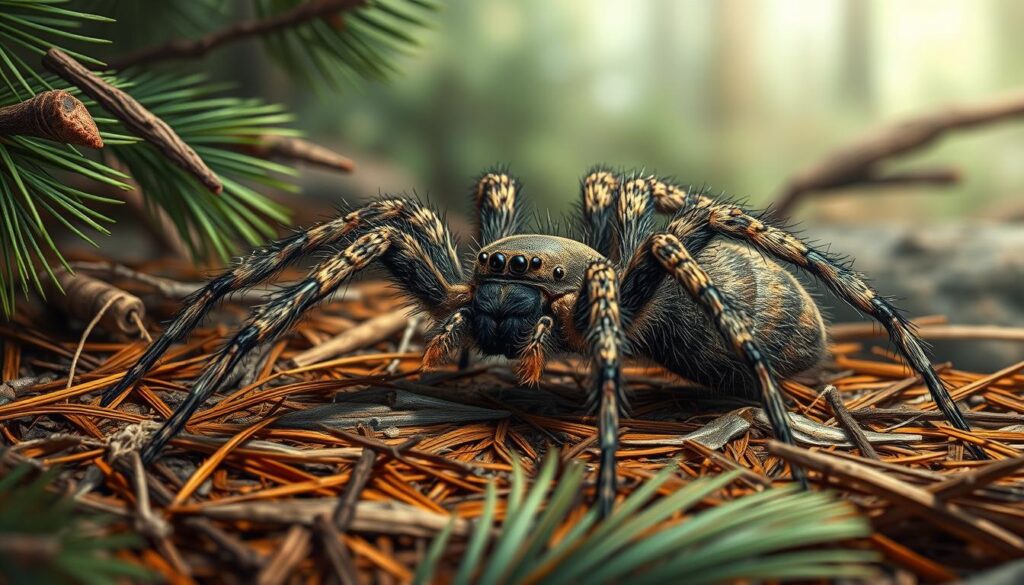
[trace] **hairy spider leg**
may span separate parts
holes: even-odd
[[[266,281],[282,269],[304,255],[337,243],[350,236],[356,229],[394,218],[401,218],[420,229],[417,233],[434,244],[429,250],[436,263],[455,268],[448,273],[453,278],[462,271],[451,237],[436,214],[428,208],[412,200],[396,198],[378,200],[329,221],[257,249],[234,266],[185,300],[182,309],[170,324],[114,387],[106,390],[100,403],[105,406],[133,386],[150,370],[173,343],[187,336],[222,298],[231,293]]]
[[[872,288],[863,276],[851,268],[849,264],[815,248],[794,234],[752,215],[740,206],[720,203],[711,198],[674,184],[670,180],[651,178],[651,190],[658,212],[676,213],[676,217],[669,225],[670,232],[687,241],[696,240],[705,243],[716,233],[750,244],[776,258],[803,268],[822,281],[834,293],[862,313],[883,325],[897,349],[914,371],[921,376],[938,408],[953,426],[964,431],[971,430],[941,378],[937,375],[920,339],[915,332],[913,326],[891,302]],[[987,459],[983,449],[969,442],[965,446],[975,459]]]
[[[621,181],[620,177],[608,168],[603,166],[595,166],[580,181],[581,211],[585,234],[584,243],[608,258],[612,258],[614,235],[614,222],[615,202],[617,198]]]
[[[218,387],[229,373],[246,354],[263,342],[273,339],[290,329],[291,325],[307,310],[331,294],[351,275],[385,253],[391,245],[395,234],[391,228],[386,227],[360,237],[340,253],[314,268],[306,279],[284,289],[252,313],[247,321],[228,343],[220,350],[194,383],[187,398],[178,406],[173,414],[151,438],[141,453],[145,463],[152,463],[166,443],[179,433],[187,421]]]
[[[860,274],[841,261],[833,258],[826,252],[817,250],[792,233],[773,226],[749,214],[740,207],[732,205],[716,205],[698,211],[695,216],[682,219],[683,224],[670,225],[670,231],[683,233],[691,229],[694,221],[701,221],[715,232],[750,244],[776,258],[803,268],[826,284],[835,294],[858,310],[882,324],[901,355],[914,370],[922,376],[936,405],[950,423],[960,430],[970,431],[970,426],[963,416],[940,377],[936,373],[911,323],[892,303],[873,289]],[[976,445],[967,442],[966,447],[976,459],[987,459],[985,453]]]
[[[626,263],[655,229],[654,212],[672,215],[680,210],[712,205],[713,200],[702,194],[695,194],[667,180],[635,172],[627,174],[616,173],[606,166],[595,166],[581,179],[580,188],[585,243],[609,258],[616,258],[620,264]]]
[[[629,261],[644,242],[655,229],[654,216],[654,209],[650,181],[637,175],[632,175],[622,180],[617,199],[616,212],[616,221],[618,234],[616,255],[621,265]]]
[[[630,264],[639,265],[656,261],[664,271],[679,283],[711,319],[722,338],[751,371],[759,387],[762,404],[778,439],[789,444],[795,444],[790,426],[785,404],[766,352],[760,347],[739,311],[733,306],[678,238],[674,234],[660,233],[650,237],[647,246],[639,252],[640,258]],[[806,477],[801,468],[792,467],[793,477],[806,486]],[[624,279],[629,279],[631,273],[627,273]]]
[[[621,385],[621,361],[625,352],[625,337],[620,318],[618,283],[617,273],[609,261],[597,258],[589,264],[586,270],[583,284],[576,301],[574,319],[578,330],[582,331],[592,362],[592,391],[589,399],[597,401],[599,445],[600,453],[597,489],[597,500],[600,515],[605,518],[611,513],[617,491],[616,460],[620,415],[626,413],[629,407]]]
[[[407,231],[402,231],[395,225],[383,225],[367,229],[343,250],[317,265],[304,280],[291,285],[272,297],[269,302],[253,311],[247,321],[229,342],[223,347],[195,381],[188,397],[154,435],[143,451],[144,460],[148,463],[155,459],[164,445],[179,433],[191,416],[223,382],[227,375],[249,352],[262,343],[274,340],[289,330],[296,320],[311,308],[329,296],[353,275],[378,259],[401,284],[403,290],[416,291],[416,299],[435,308],[465,301],[467,296],[463,285],[449,283],[437,269],[417,238]]]
[[[523,202],[520,196],[521,184],[517,178],[508,173],[507,169],[500,167],[486,171],[477,181],[473,193],[474,203],[478,213],[478,245],[482,247],[502,238],[520,233],[522,229],[522,210]]]

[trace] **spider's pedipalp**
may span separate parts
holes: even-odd
[[[815,249],[790,232],[773,226],[749,214],[742,208],[732,205],[716,205],[708,208],[706,216],[707,226],[715,232],[749,243],[775,257],[803,268],[821,280],[838,296],[863,313],[875,319],[884,326],[898,350],[912,368],[922,376],[934,401],[950,423],[960,430],[970,431],[970,427],[932,366],[920,341],[910,324],[889,301],[875,291],[862,276],[843,263],[831,260],[828,254]],[[977,460],[987,458],[982,449],[968,442],[965,446]]]
[[[424,368],[430,369],[449,361],[456,351],[464,348],[470,321],[468,308],[462,308],[455,312],[427,335],[429,340],[426,345],[422,361]]]
[[[178,406],[174,413],[153,436],[142,452],[144,461],[148,463],[153,461],[167,442],[177,435],[194,413],[217,388],[242,358],[260,344],[282,334],[307,310],[331,294],[354,273],[386,253],[397,235],[392,227],[383,226],[359,237],[338,254],[315,267],[305,280],[285,288],[267,303],[255,310],[234,337],[220,350],[194,383],[186,400]]]
[[[551,338],[554,322],[550,316],[543,316],[538,321],[520,353],[517,371],[521,382],[530,385],[537,385],[543,372],[546,351]]]

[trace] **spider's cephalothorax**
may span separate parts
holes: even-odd
[[[583,240],[531,233],[522,224],[520,183],[501,169],[482,175],[474,190],[481,225],[472,267],[463,267],[451,237],[437,214],[416,200],[384,198],[258,250],[196,293],[163,334],[104,398],[106,404],[140,380],[172,342],[186,335],[223,296],[267,279],[285,265],[307,254],[336,246],[341,250],[316,266],[304,280],[284,289],[258,309],[198,377],[189,395],[147,445],[142,456],[150,462],[248,352],[286,332],[297,317],[333,293],[356,272],[379,261],[399,287],[437,322],[424,353],[424,365],[435,366],[468,349],[519,359],[519,377],[532,384],[540,378],[546,356],[559,353],[581,354],[592,363],[592,398],[597,409],[600,449],[598,501],[604,514],[611,510],[615,494],[615,456],[619,416],[627,407],[621,391],[621,363],[625,356],[655,362],[689,379],[728,392],[759,396],[779,440],[793,442],[777,378],[817,366],[825,352],[824,326],[816,305],[795,278],[766,256],[804,268],[837,294],[884,326],[904,359],[920,374],[945,417],[958,429],[970,429],[928,360],[921,343],[904,317],[848,266],[736,205],[723,203],[660,178],[596,168],[581,181]],[[977,458],[985,455],[973,445],[967,446]],[[657,213],[671,216],[667,222],[657,222]]]

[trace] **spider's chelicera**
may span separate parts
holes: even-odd
[[[195,381],[190,394],[144,448],[143,459],[151,462],[247,353],[286,332],[299,316],[330,295],[358,271],[378,261],[400,289],[436,321],[423,357],[425,367],[437,366],[468,349],[519,359],[518,372],[524,383],[538,382],[546,355],[573,353],[589,358],[592,364],[592,400],[597,409],[600,452],[598,500],[602,513],[610,512],[614,499],[619,416],[628,408],[621,387],[621,363],[627,357],[653,362],[703,385],[760,399],[779,440],[793,442],[777,379],[816,367],[825,355],[826,335],[818,307],[797,280],[769,257],[806,269],[840,297],[885,327],[901,355],[921,376],[945,417],[958,429],[970,429],[931,364],[906,318],[852,269],[786,231],[736,205],[723,202],[656,177],[596,168],[581,181],[581,240],[529,232],[524,225],[520,184],[501,168],[482,175],[473,191],[479,216],[478,248],[471,257],[473,265],[464,267],[447,228],[435,212],[417,200],[384,198],[257,250],[195,294],[161,336],[103,399],[105,405],[138,382],[173,342],[188,334],[217,302],[231,292],[260,283],[301,256],[335,247],[341,250],[314,267],[307,278],[282,290],[254,313]],[[985,457],[977,447],[966,445],[975,457]],[[658,213],[670,218],[659,223]]]

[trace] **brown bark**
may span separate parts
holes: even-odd
[[[51,48],[42,59],[46,68],[78,87],[116,117],[132,132],[154,145],[171,161],[194,176],[213,193],[220,193],[223,188],[222,183],[199,156],[162,120],[153,114],[128,94],[114,87],[89,71],[77,61],[58,49]]]
[[[40,93],[31,98],[20,103],[0,108],[0,135],[15,135],[32,136],[74,145],[98,149],[103,147],[103,142],[95,122],[82,102],[64,90],[53,90]]]

